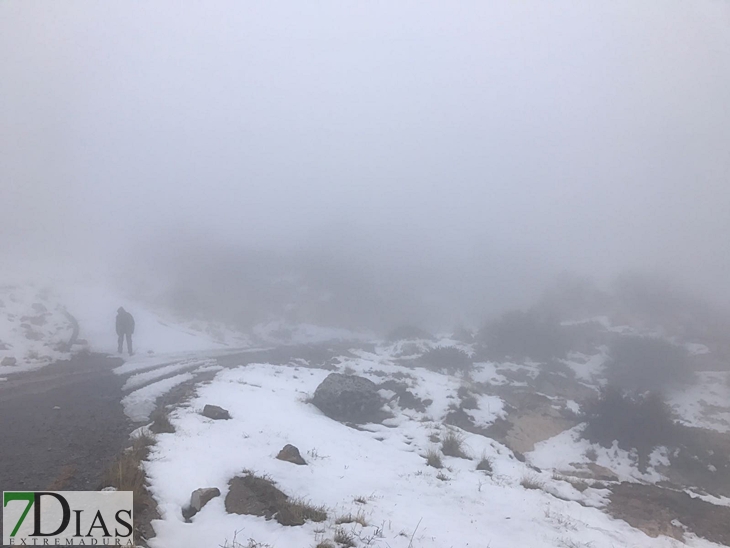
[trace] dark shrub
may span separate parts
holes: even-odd
[[[472,358],[464,351],[455,347],[443,347],[439,346],[431,349],[420,357],[420,361],[423,366],[429,369],[436,370],[444,369],[448,371],[467,370],[471,368],[473,364]]]
[[[387,335],[387,340],[393,342],[401,340],[417,340],[419,339],[432,340],[435,338],[424,329],[410,325],[405,325],[394,329]]]
[[[610,347],[609,358],[606,369],[606,375],[609,383],[628,390],[633,390],[641,392],[660,389],[666,386],[681,384],[691,382],[693,374],[689,367],[686,351],[681,347],[674,345],[663,339],[653,337],[623,336],[616,339]]]
[[[603,391],[601,395],[584,403],[583,408],[583,417],[587,424],[582,436],[590,441],[610,448],[615,440],[619,447],[626,450],[637,449],[639,456],[640,468],[645,469],[648,462],[648,457],[655,447],[663,445],[672,446],[678,440],[677,427],[674,422],[670,408],[663,400],[660,394],[653,392],[642,395],[629,395],[617,387],[610,386]]]
[[[518,311],[513,311],[505,314],[499,319],[484,326],[479,333],[479,340],[486,345],[486,356],[490,359],[503,359],[509,357],[516,359],[523,359],[528,358],[538,361],[546,361],[550,359],[564,357],[569,349],[569,340],[565,333],[557,322],[541,318],[537,314]]]

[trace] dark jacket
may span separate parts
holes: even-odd
[[[116,320],[116,331],[118,335],[130,335],[134,333],[135,324],[133,316],[122,308],[120,308],[117,315]]]

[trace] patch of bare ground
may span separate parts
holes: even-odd
[[[730,508],[711,504],[700,499],[694,498],[682,491],[677,491],[651,485],[628,483],[622,483],[613,487],[607,511],[614,517],[623,520],[652,537],[664,535],[683,541],[683,529],[673,523],[679,522],[691,532],[707,540],[723,545],[730,545]]]
[[[730,434],[718,432],[700,428],[678,427],[679,442],[677,450],[670,455],[671,466],[666,467],[662,466],[658,467],[658,471],[668,477],[669,481],[677,485],[691,486],[696,489],[717,496],[730,497]]]

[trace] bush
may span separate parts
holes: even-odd
[[[672,445],[677,437],[677,429],[673,420],[671,410],[658,393],[650,393],[643,395],[630,395],[615,387],[609,387],[602,392],[600,396],[584,403],[583,410],[586,427],[582,435],[593,443],[597,443],[605,447],[611,447],[616,440],[620,448],[627,450],[636,449],[639,455],[640,467],[645,470],[649,455],[657,445]]]
[[[508,357],[515,359],[523,359],[528,358],[538,361],[547,361],[551,359],[564,357],[570,348],[569,340],[565,332],[557,322],[540,318],[537,314],[518,311],[513,311],[505,314],[499,319],[485,325],[479,332],[479,340],[486,345],[486,356],[490,359],[504,359]]]
[[[469,354],[462,350],[455,347],[440,346],[431,349],[421,356],[420,361],[426,368],[434,370],[444,369],[451,372],[460,370],[463,371],[469,370],[473,365],[473,360]]]
[[[663,339],[652,337],[630,336],[621,336],[614,341],[610,348],[608,361],[606,365],[606,375],[609,383],[627,390],[644,391],[657,390],[667,386],[691,382],[693,374],[689,367],[686,350]]]

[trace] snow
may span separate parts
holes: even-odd
[[[143,422],[148,420],[151,413],[155,410],[157,399],[161,397],[177,386],[194,378],[193,374],[187,373],[183,373],[153,383],[130,393],[123,398],[122,403],[126,415],[134,422]]]
[[[515,546],[550,547],[573,545],[606,548],[617,546],[674,547],[679,543],[665,537],[651,538],[622,521],[613,520],[595,506],[601,503],[600,491],[589,488],[582,494],[548,472],[537,474],[512,457],[511,450],[488,438],[461,432],[468,452],[475,457],[490,457],[494,470],[491,476],[476,470],[476,460],[444,457],[446,468],[440,471],[427,467],[423,455],[434,446],[429,436],[449,429],[426,415],[390,407],[396,416],[384,424],[371,424],[357,430],[331,420],[305,401],[330,371],[302,367],[254,364],[219,372],[212,383],[200,385],[192,402],[170,413],[176,434],[160,434],[145,466],[153,496],[159,504],[161,519],[153,522],[157,536],[150,541],[151,548],[184,547],[216,547],[249,539],[280,548],[311,546],[334,535],[336,518],[349,513],[362,515],[368,525],[350,524],[342,526],[356,537],[358,544],[391,548],[481,547],[504,548]],[[318,524],[309,522],[299,527],[285,527],[258,517],[225,513],[224,503],[230,480],[246,470],[271,478],[287,494],[328,508],[328,521]],[[529,457],[535,463],[580,458],[587,446],[575,437],[575,430],[547,441]],[[439,415],[460,380],[442,375],[438,384],[431,371],[412,369],[412,387],[434,396]],[[180,512],[194,489],[215,486],[222,492],[186,524]],[[273,458],[287,442],[299,447],[309,466],[296,466]],[[363,372],[374,369],[396,373],[399,366],[359,357],[346,364]],[[219,405],[230,411],[231,421],[212,421],[198,414],[205,404]],[[535,473],[545,489],[527,490],[519,484],[523,477]],[[708,547],[717,545],[690,537],[688,546]],[[564,457],[565,449],[574,456]]]
[[[38,286],[5,284],[0,286],[0,362],[7,358],[16,360],[15,365],[0,365],[0,374],[6,374],[37,369],[57,360],[68,359],[70,354],[65,347],[72,337],[74,327],[64,313],[64,308],[56,295],[49,290]]]
[[[214,349],[224,349],[233,346],[248,346],[246,339],[236,337],[230,333],[222,335],[223,339],[218,339],[203,331],[194,331],[182,322],[175,322],[153,311],[143,303],[125,298],[116,291],[104,285],[94,285],[80,286],[74,285],[63,289],[62,294],[68,310],[76,317],[80,326],[80,337],[88,341],[90,351],[113,354],[117,352],[117,337],[115,329],[116,310],[122,306],[134,316],[136,325],[133,340],[136,354],[142,356],[175,352],[204,351]]]
[[[698,372],[693,385],[673,390],[668,393],[666,398],[668,403],[679,418],[681,422],[689,426],[711,429],[725,433],[730,432],[730,372]]]
[[[568,359],[562,361],[573,370],[577,378],[585,383],[593,383],[597,382],[597,378],[602,374],[604,365],[607,359],[607,348],[603,347],[601,352],[593,355],[588,355],[576,352],[572,352],[568,355]]]
[[[176,372],[189,369],[196,369],[197,373],[201,367],[208,367],[216,364],[216,360],[187,360],[181,362],[175,363],[142,373],[135,374],[129,377],[123,386],[123,390],[129,390],[143,386],[157,380],[171,375]]]
[[[665,448],[656,448],[649,458],[649,466],[646,472],[642,473],[638,467],[638,459],[636,454],[619,448],[616,441],[610,449],[594,444],[581,437],[581,433],[585,425],[581,424],[535,445],[535,449],[526,455],[530,463],[542,469],[551,469],[561,471],[577,471],[592,462],[611,471],[621,481],[626,481],[656,483],[667,479],[656,470],[656,466],[669,464]],[[591,460],[586,456],[591,448],[595,453],[596,458]]]

